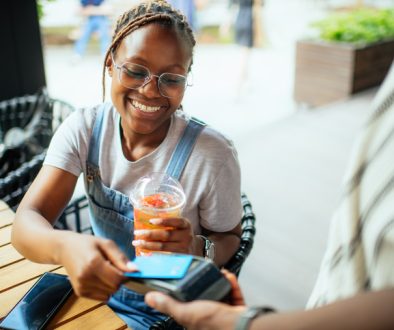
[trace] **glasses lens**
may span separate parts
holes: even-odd
[[[159,81],[159,88],[162,94],[163,95],[169,97],[177,97],[181,95],[184,91],[186,86],[187,81],[186,77],[181,75],[169,73],[164,73],[160,76]]]
[[[149,72],[148,69],[140,65],[136,64],[128,63],[124,63],[121,68],[120,73],[120,80],[122,84],[126,87],[134,89],[137,88],[141,87],[149,76]]]

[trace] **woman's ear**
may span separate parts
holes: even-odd
[[[112,77],[113,69],[112,60],[111,56],[108,56],[106,61],[105,64],[106,67],[108,71],[109,76]]]

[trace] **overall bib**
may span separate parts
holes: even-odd
[[[92,228],[95,236],[103,237],[113,240],[129,259],[133,260],[135,256],[135,250],[131,243],[133,242],[134,221],[133,208],[129,201],[128,196],[118,191],[109,188],[102,183],[100,175],[99,160],[99,153],[101,141],[101,135],[105,112],[111,110],[112,104],[103,104],[98,110],[92,133],[86,167],[85,181],[89,203],[89,211]],[[144,303],[144,296],[122,286],[109,300],[108,304],[127,325],[135,330],[148,329],[150,325],[166,316],[151,308]],[[179,179],[186,163],[191,153],[196,140],[205,125],[192,117],[186,127],[173,153],[166,170],[167,174]]]

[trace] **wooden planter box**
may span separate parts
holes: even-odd
[[[347,44],[340,44],[311,41],[298,41],[296,48],[296,65],[295,74],[294,97],[296,102],[306,104],[313,107],[322,105],[346,98],[350,95],[363,90],[380,84],[384,78],[394,58],[394,40],[393,40],[365,46],[355,46]]]

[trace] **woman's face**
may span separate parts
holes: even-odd
[[[163,73],[171,73],[186,76],[191,62],[191,51],[187,43],[173,27],[164,27],[157,24],[149,24],[138,29],[124,38],[115,53],[113,58],[115,63],[119,67],[126,62],[134,63],[147,68],[151,74],[159,76]],[[144,86],[134,89],[124,87],[119,80],[119,70],[112,62],[110,58],[107,63],[109,67],[109,73],[112,78],[111,89],[112,102],[122,118],[122,126],[125,136],[131,135],[135,133],[145,135],[161,133],[163,128],[167,127],[170,117],[180,105],[183,97],[183,92],[171,98],[161,95],[158,86],[158,78],[154,77]]]

